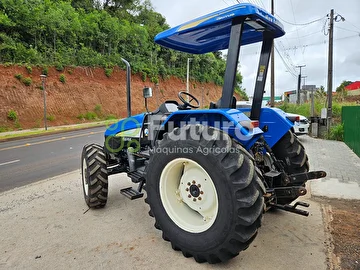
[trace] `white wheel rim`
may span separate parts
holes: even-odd
[[[196,233],[200,233],[209,229],[215,221],[218,211],[218,198],[215,186],[212,180],[203,167],[196,162],[192,160],[184,158],[177,158],[166,165],[161,174],[159,184],[160,195],[161,201],[168,215],[174,223],[182,229],[189,232]]]
[[[82,162],[83,162],[82,167],[82,179],[84,191],[85,195],[88,196],[88,182],[86,178],[87,176],[87,164],[85,158],[84,158]]]

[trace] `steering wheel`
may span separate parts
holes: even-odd
[[[181,92],[178,93],[178,98],[184,103],[184,107],[198,108],[200,107],[200,104],[197,98],[190,94],[191,93],[181,91]],[[192,98],[188,101],[183,97],[186,96]],[[194,101],[197,104],[190,104]]]

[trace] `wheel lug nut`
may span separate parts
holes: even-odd
[[[184,189],[187,191],[189,191],[189,188]]]
[[[204,192],[202,191],[200,191],[200,194],[204,194]]]
[[[199,189],[201,186],[201,184],[198,184]]]
[[[202,198],[200,197],[198,197],[198,200],[202,200]]]
[[[192,184],[195,184],[197,182],[194,180],[193,179]]]
[[[198,200],[195,198],[193,198],[193,201],[196,202]]]
[[[189,182],[186,184],[189,186],[192,184]]]
[[[189,193],[188,198],[191,198],[191,195]]]

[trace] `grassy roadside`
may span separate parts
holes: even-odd
[[[82,124],[75,125],[61,126],[49,127],[48,130],[44,130],[44,128],[17,131],[13,131],[0,133],[0,142],[15,140],[24,138],[28,138],[48,135],[51,134],[63,133],[65,132],[84,129],[87,129],[95,127],[99,127],[103,126],[106,127],[118,121],[119,120],[108,120],[106,121],[101,121],[93,122]]]

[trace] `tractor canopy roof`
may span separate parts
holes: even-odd
[[[245,18],[244,28],[242,36],[241,45],[255,43],[263,40],[262,31],[270,31],[274,33],[274,39],[285,34],[282,24],[273,16],[263,9],[251,4],[238,4],[198,18],[169,29],[158,34],[155,38],[155,42],[163,46],[180,51],[195,54],[201,54],[229,48],[230,33],[233,20],[237,18]]]

